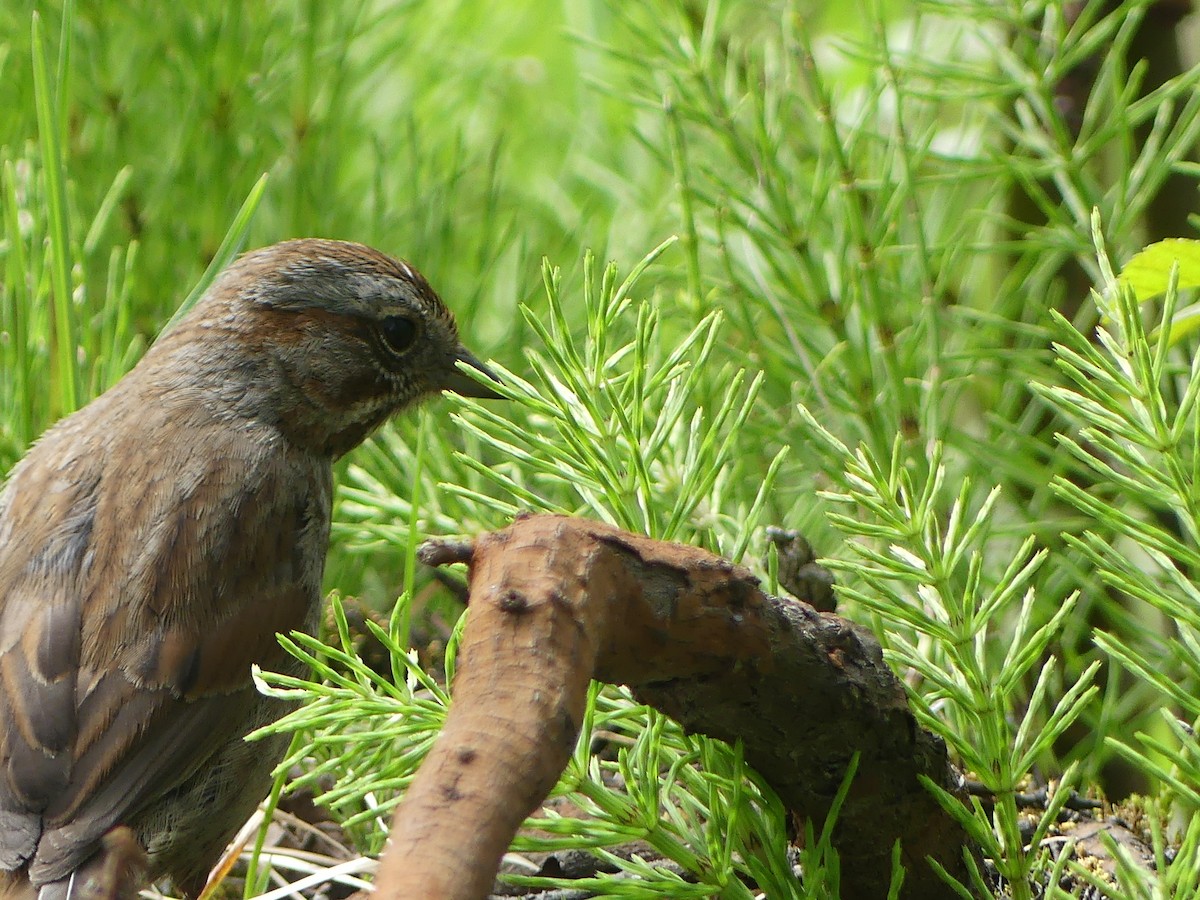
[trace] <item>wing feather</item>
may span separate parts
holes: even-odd
[[[28,862],[34,884],[63,878],[88,857],[111,826],[135,822],[156,800],[174,790],[245,729],[259,698],[250,683],[250,664],[279,665],[284,659],[274,633],[307,626],[315,615],[328,530],[331,479],[327,462],[291,451],[271,429],[216,421],[196,405],[155,407],[107,395],[47,433],[15,471],[0,497],[0,867],[11,869]],[[163,436],[189,435],[186,445]]]

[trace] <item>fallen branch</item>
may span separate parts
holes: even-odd
[[[750,571],[694,547],[656,541],[597,523],[558,516],[529,516],[470,545],[427,544],[422,556],[428,563],[470,562],[470,614],[460,645],[452,706],[446,726],[398,810],[377,883],[379,900],[421,897],[472,900],[487,896],[500,860],[518,827],[552,789],[575,745],[591,678],[623,684],[690,730],[729,740],[742,739],[747,758],[796,815],[822,823],[854,752],[861,752],[857,774],[834,831],[846,900],[886,896],[893,843],[899,839],[907,872],[902,897],[935,899],[957,897],[932,870],[928,857],[964,881],[966,836],[919,782],[922,775],[956,795],[962,791],[941,743],[915,724],[901,685],[884,663],[877,642],[869,633],[838,616],[765,595]]]

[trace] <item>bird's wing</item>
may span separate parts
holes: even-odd
[[[317,602],[328,523],[328,473],[283,465],[277,450],[224,427],[195,433],[193,446],[124,445],[163,432],[155,411],[146,411],[148,429],[115,428],[90,458],[74,450],[78,422],[50,433],[15,471],[0,504],[0,867],[13,869],[29,861],[35,882],[61,878],[94,852],[102,835],[115,824],[126,822],[195,773],[217,749],[241,736],[257,698],[249,681],[252,662],[271,667],[283,661],[275,633],[304,627]]]

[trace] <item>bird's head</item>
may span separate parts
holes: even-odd
[[[460,343],[454,317],[416,268],[359,243],[299,238],[246,253],[222,273],[192,311],[161,341],[185,350],[201,368],[224,373],[230,391],[242,391],[236,406],[261,417],[273,417],[295,442],[338,456],[357,445],[390,415],[444,389],[469,397],[494,398],[501,396],[457,367],[461,362],[492,382],[499,379]]]

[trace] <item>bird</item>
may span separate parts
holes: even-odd
[[[116,828],[135,839],[143,854],[146,884],[168,876],[182,896],[196,897],[226,844],[268,791],[271,771],[286,751],[286,736],[249,744],[242,736],[286,713],[288,705],[255,691],[251,666],[299,674],[303,666],[281,649],[276,634],[316,628],[330,529],[334,463],[396,413],[444,390],[475,398],[498,398],[496,375],[461,344],[453,315],[415,267],[362,244],[309,237],[276,244],[241,255],[115,386],[48,429],[13,468],[0,495],[0,900],[69,900],[95,894],[104,866],[102,843]]]

